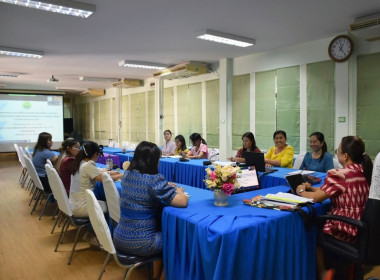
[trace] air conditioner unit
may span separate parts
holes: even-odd
[[[103,89],[90,89],[87,91],[83,91],[85,92],[80,93],[81,96],[94,97],[102,96],[105,95],[105,90]]]
[[[198,62],[190,61],[191,62],[187,62],[180,64],[176,65],[153,74],[154,77],[162,77],[162,78],[171,80],[172,79],[176,79],[185,78],[198,75],[207,73],[208,71],[208,66],[206,63],[202,62]]]
[[[375,14],[363,17],[357,18],[354,23],[350,25],[350,28],[351,32],[359,38],[363,39],[370,42],[373,41],[380,40],[380,13],[376,13],[378,14]]]
[[[112,87],[117,87],[130,88],[143,86],[144,83],[143,80],[129,79],[123,79],[118,82],[111,84],[114,86]]]

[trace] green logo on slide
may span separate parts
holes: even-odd
[[[31,103],[29,102],[24,102],[22,106],[23,106],[24,109],[30,109],[31,107]]]

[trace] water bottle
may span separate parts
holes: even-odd
[[[110,155],[109,155],[106,161],[106,165],[108,170],[112,170],[113,168],[113,161]]]

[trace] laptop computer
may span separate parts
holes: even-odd
[[[307,182],[302,174],[295,174],[293,175],[289,175],[285,176],[285,178],[291,188],[291,190],[290,190],[293,194],[297,194],[296,191],[297,187],[303,183]]]
[[[263,172],[270,173],[278,170],[276,169],[270,168],[266,168],[265,165],[264,155],[263,153],[245,152],[244,155],[246,162],[245,164],[248,166],[255,166],[256,170],[260,172]]]
[[[235,189],[233,193],[232,194],[242,193],[260,189],[261,188],[260,183],[256,169],[249,169],[251,168],[242,170],[242,174],[240,172],[237,179],[240,185],[240,188]]]

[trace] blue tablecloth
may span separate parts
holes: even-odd
[[[207,188],[203,180],[205,179],[206,173],[205,169],[209,166],[203,166],[203,162],[208,160],[200,159],[190,159],[189,161],[185,162],[178,162],[178,165],[176,169],[176,180],[175,182],[186,185],[192,186],[198,188],[206,189]]]
[[[104,147],[103,150],[104,154],[105,153],[111,154],[122,153],[122,149],[120,148]],[[126,152],[131,152],[134,150],[128,149],[130,150],[126,150]]]
[[[163,239],[164,245],[163,253],[166,279],[270,279],[289,279],[294,280],[315,279],[316,263],[316,230],[306,231],[301,217],[296,213],[256,208],[244,205],[241,200],[245,198],[251,198],[259,194],[276,193],[280,191],[286,191],[290,188],[283,186],[270,188],[229,196],[229,205],[225,207],[214,207],[213,202],[213,193],[202,189],[185,186],[185,190],[191,195],[188,207],[184,208],[165,207],[162,218]],[[324,202],[324,204],[315,204],[318,214],[325,212],[330,202]]]
[[[299,170],[300,169],[296,169],[284,168],[276,167],[273,169],[278,169],[275,172],[267,174],[260,176],[260,181],[262,189],[263,188],[274,187],[272,186],[288,185],[287,181],[286,181],[285,177],[288,173]],[[311,175],[318,177],[322,179],[321,183],[312,186],[321,186],[326,176],[326,173],[316,172]]]
[[[125,161],[131,161],[134,155],[134,153],[132,152],[126,152],[125,154],[121,152],[118,152],[114,154],[120,158],[120,166],[122,166]]]

